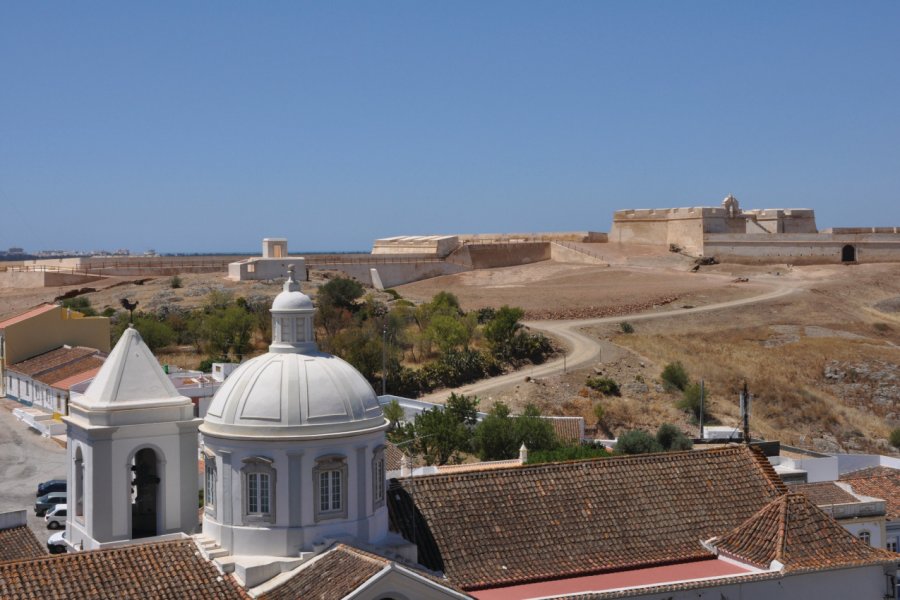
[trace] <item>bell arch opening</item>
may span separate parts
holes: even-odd
[[[158,535],[158,519],[160,504],[160,459],[152,448],[143,448],[135,454],[130,468],[132,477],[131,494],[132,539],[154,536]]]

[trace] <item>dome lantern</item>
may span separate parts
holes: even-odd
[[[274,300],[270,311],[272,315],[272,343],[269,349],[271,353],[314,353],[318,350],[314,337],[313,321],[315,310],[311,299],[300,290],[300,286],[294,277],[294,264],[288,267],[288,278],[285,282],[283,290]]]

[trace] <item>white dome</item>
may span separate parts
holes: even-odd
[[[307,296],[298,290],[296,291],[284,291],[278,294],[274,300],[271,310],[278,311],[305,310],[315,310],[311,299]]]
[[[271,438],[329,437],[385,428],[386,421],[374,390],[359,372],[340,358],[324,353],[270,353],[246,361],[229,376],[212,401],[200,429],[202,433],[215,436],[264,439]]]

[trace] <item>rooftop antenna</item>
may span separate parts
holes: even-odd
[[[751,398],[746,381],[744,381],[742,390],[740,393],[740,409],[744,443],[749,444],[750,442],[750,434],[749,419]]]

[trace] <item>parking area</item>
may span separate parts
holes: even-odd
[[[39,483],[51,479],[66,479],[66,450],[53,440],[42,436],[16,419],[12,414],[12,409],[22,406],[14,401],[0,397],[0,512],[27,509],[29,525],[41,541],[47,540],[55,531],[47,529],[43,517],[34,516],[35,491]]]

